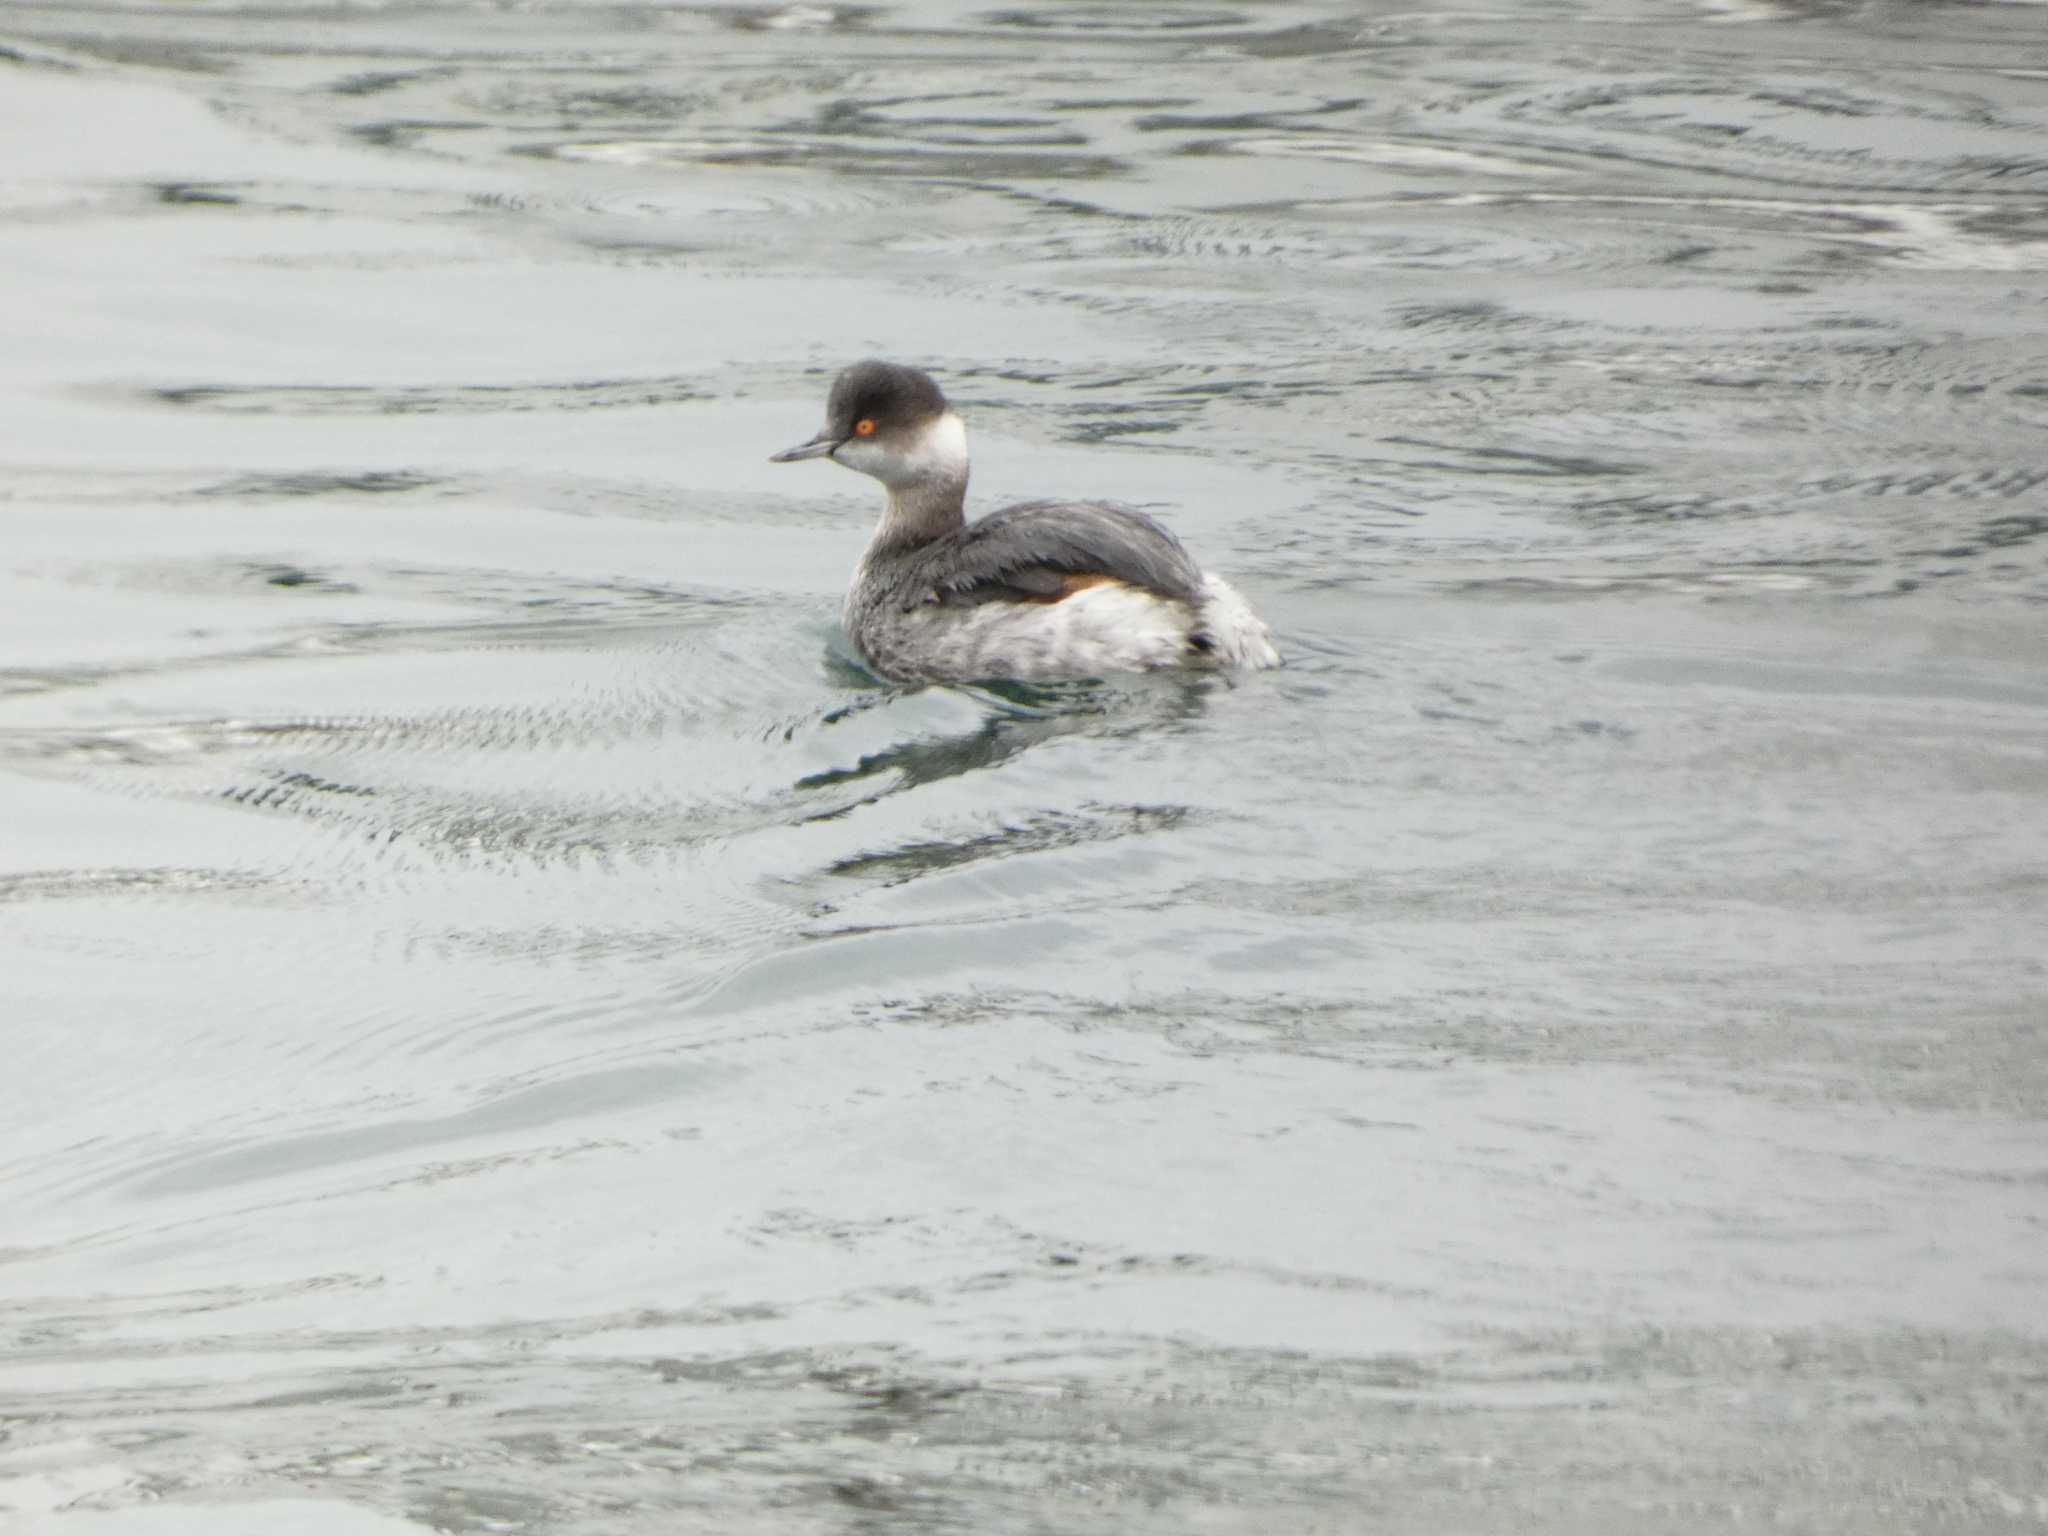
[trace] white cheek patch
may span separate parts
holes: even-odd
[[[969,464],[966,433],[962,419],[949,410],[915,435],[849,439],[834,450],[832,457],[842,465],[878,479],[893,490],[918,485],[966,480]]]
[[[896,456],[887,452],[872,439],[850,438],[832,451],[831,458],[843,466],[888,482],[892,468],[899,462]]]
[[[962,419],[950,409],[931,423],[911,446],[905,457],[921,478],[965,478],[969,461],[966,431]]]

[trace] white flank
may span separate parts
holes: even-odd
[[[1054,681],[1175,667],[1272,667],[1281,664],[1267,628],[1229,584],[1207,576],[1198,614],[1187,605],[1120,582],[1103,582],[1054,603],[991,602],[960,609],[932,603],[898,616],[879,633],[869,634],[870,660],[891,674],[957,681],[1004,677],[1027,681]],[[1199,631],[1212,642],[1207,655],[1190,650],[1190,638]]]

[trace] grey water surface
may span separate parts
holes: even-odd
[[[0,1524],[73,1536],[174,1533],[2027,1531],[2048,1516],[2048,6],[1839,0],[1566,0],[1461,8],[1277,0],[872,4],[10,0],[0,27]],[[1274,622],[1284,671],[1037,690],[883,688],[853,664],[835,615],[877,499],[854,475],[764,460],[814,430],[836,367],[874,352],[932,366],[971,422],[980,506],[1036,494],[1117,497],[1154,511]]]

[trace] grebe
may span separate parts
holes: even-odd
[[[887,507],[854,575],[842,615],[848,635],[875,673],[897,681],[1078,680],[1126,670],[1279,666],[1269,628],[1227,582],[1198,568],[1172,533],[1137,511],[1094,502],[1034,501],[1007,506],[970,524],[963,518],[969,463],[965,426],[930,375],[913,367],[869,359],[841,371],[830,390],[825,427],[807,442],[771,456],[774,463],[825,457],[879,480],[888,491]]]

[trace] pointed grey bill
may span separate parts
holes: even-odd
[[[841,442],[826,429],[804,443],[771,455],[768,461],[778,463],[799,461],[829,455]]]

